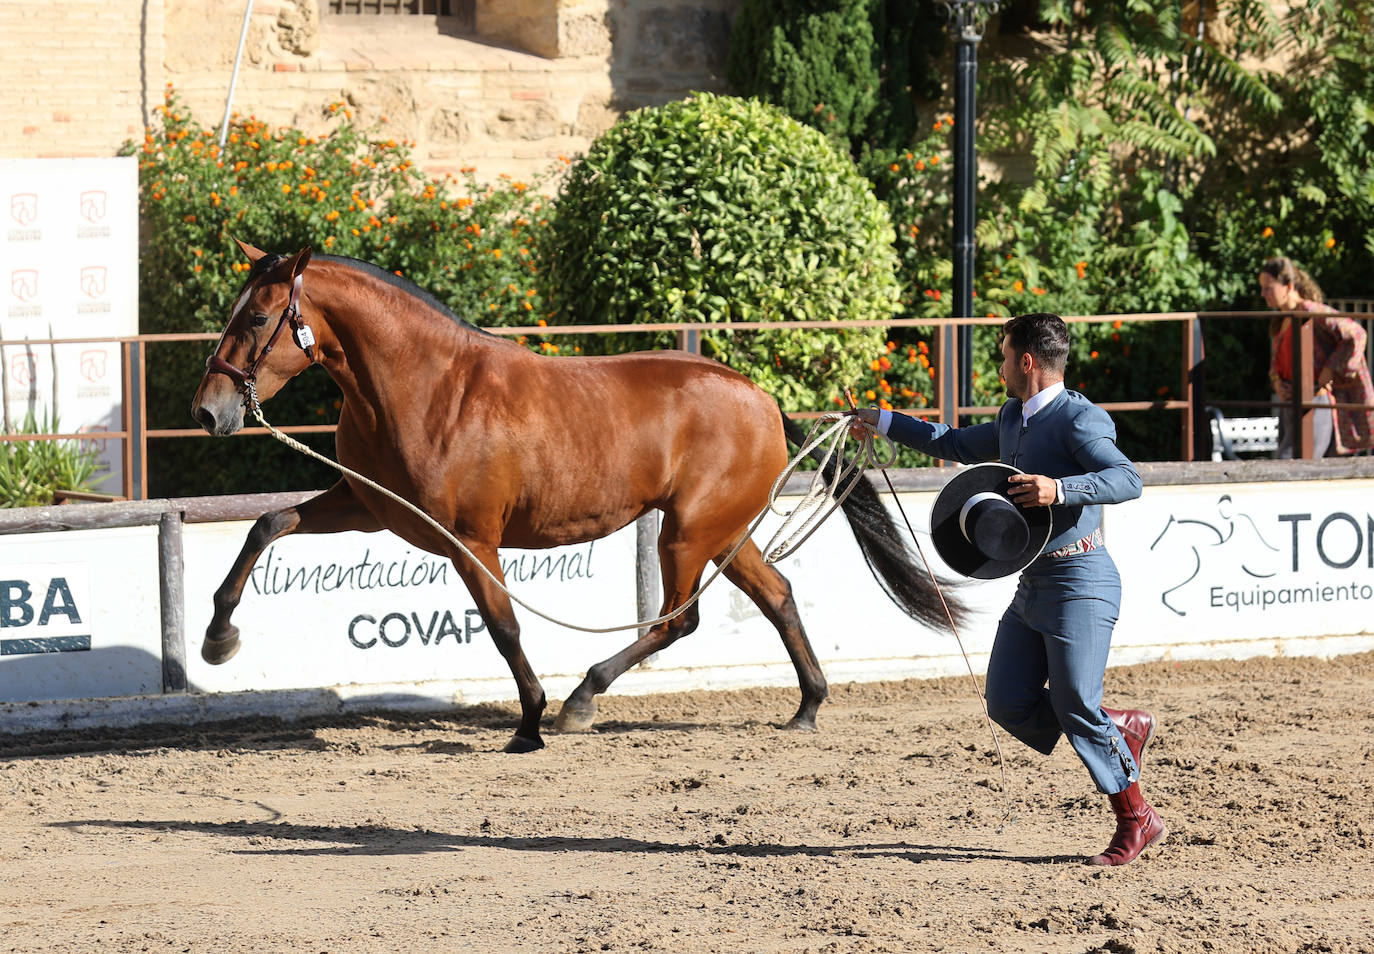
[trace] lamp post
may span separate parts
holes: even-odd
[[[975,260],[975,238],[976,160],[975,141],[977,47],[989,18],[997,11],[999,0],[941,0],[948,11],[955,40],[955,113],[953,163],[953,261],[952,317],[972,318],[972,297]],[[942,374],[941,406],[948,409],[946,417],[950,424],[958,417],[955,407],[972,405],[972,325],[957,330],[946,328],[942,336],[942,351],[945,356],[957,354],[957,372]],[[947,356],[941,363],[949,370],[951,364]]]

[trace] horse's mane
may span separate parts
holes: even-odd
[[[322,261],[340,264],[355,269],[384,282],[420,300],[465,329],[485,334],[490,334],[458,316],[455,312],[430,292],[408,279],[369,262],[344,256],[328,255],[318,255],[313,257]]]
[[[343,256],[322,254],[311,256],[316,260],[340,264],[359,271],[399,289],[416,298],[464,328],[484,334],[491,334],[461,318],[434,295],[408,279],[366,261]],[[257,278],[268,273],[289,256],[278,253],[266,254],[252,264],[244,283],[244,287]]]

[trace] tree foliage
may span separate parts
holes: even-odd
[[[897,305],[896,262],[888,213],[846,155],[836,150],[823,135],[758,102],[698,93],[688,99],[630,113],[599,138],[566,178],[547,245],[549,292],[557,321],[565,323],[706,322],[873,319],[888,317]],[[747,373],[792,409],[813,408],[817,392],[838,391],[881,344],[881,332],[857,329],[846,332],[813,331],[704,334],[704,351]]]
[[[736,19],[727,64],[727,77],[736,93],[769,101],[800,122],[819,129],[859,157],[870,149],[907,148],[914,142],[920,121],[918,103],[935,99],[942,89],[936,61],[945,44],[944,17],[931,0],[744,0]]]

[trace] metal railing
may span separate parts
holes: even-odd
[[[679,323],[648,324],[491,327],[483,330],[506,337],[549,337],[562,335],[676,333],[678,348],[700,354],[701,332],[752,332],[774,330],[922,327],[935,329],[937,403],[919,410],[922,415],[954,425],[964,418],[995,413],[998,406],[962,406],[957,399],[957,384],[963,371],[959,366],[956,332],[959,327],[1002,324],[1003,318],[915,319],[847,321],[736,322],[725,324]],[[155,344],[218,340],[217,333],[183,333],[94,338],[0,340],[0,348],[87,344],[118,344],[122,351],[122,417],[120,430],[43,434],[0,434],[0,442],[47,440],[122,441],[123,498],[133,500],[147,499],[147,450],[149,439],[209,437],[201,428],[148,428],[144,348]],[[1066,323],[1117,322],[1177,322],[1181,357],[1180,397],[1099,403],[1108,412],[1177,411],[1182,415],[1179,461],[1206,460],[1210,454],[1210,434],[1207,419],[1203,326],[1208,319],[1271,319],[1282,312],[1201,311],[1078,316],[1065,316]],[[1296,422],[1295,456],[1312,456],[1312,411],[1323,406],[1300,398],[1312,392],[1312,365],[1301,358],[1312,353],[1311,321],[1294,323],[1293,364],[1301,370],[1293,401],[1284,406]],[[1334,301],[1339,314],[1369,322],[1374,319],[1374,299]],[[337,425],[282,425],[277,429],[290,434],[333,434]],[[1209,402],[1220,407],[1273,407],[1270,401],[1218,401]],[[263,427],[244,427],[236,436],[267,436]],[[823,411],[790,413],[796,419],[817,418]],[[1338,408],[1365,406],[1340,404]]]

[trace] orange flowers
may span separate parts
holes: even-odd
[[[1087,265],[1086,261],[1079,261],[1074,264],[1077,274],[1077,276],[1080,280],[1085,278]]]
[[[1274,231],[1272,227],[1266,226],[1261,230],[1261,237],[1266,239],[1274,236]]]

